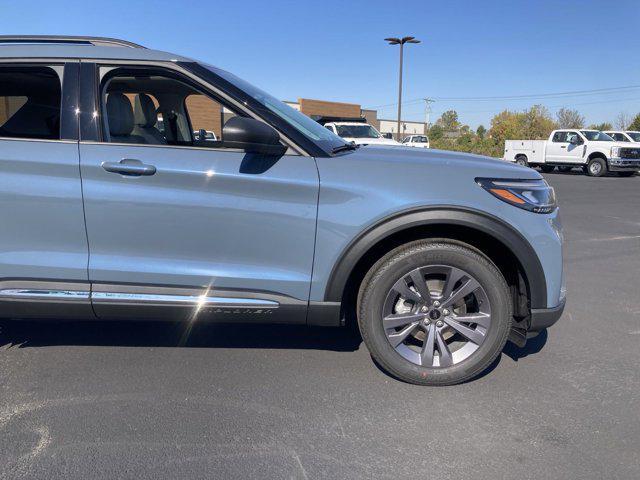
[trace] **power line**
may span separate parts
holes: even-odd
[[[468,97],[431,97],[438,101],[484,101],[507,100],[547,98],[555,98],[579,96],[585,96],[612,93],[617,93],[621,91],[627,91],[640,89],[640,85],[628,85],[630,86],[613,87],[597,89],[569,91],[552,93],[528,94],[522,95],[500,96]],[[402,105],[408,105],[423,102],[422,97],[405,101]],[[393,103],[366,107],[372,109],[395,106],[397,103]]]

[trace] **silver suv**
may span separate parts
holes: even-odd
[[[535,171],[499,160],[458,153],[414,148],[353,145],[266,93],[227,72],[201,62],[114,39],[74,37],[0,37],[0,310],[5,317],[182,319],[186,321],[263,322],[335,326],[355,321],[374,359],[394,376],[412,383],[440,385],[458,383],[478,375],[498,356],[508,338],[520,345],[560,317],[564,304],[561,231],[553,189]]]

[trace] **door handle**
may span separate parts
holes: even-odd
[[[561,146],[560,148],[564,149],[568,148],[566,146]]]
[[[118,162],[103,162],[101,165],[104,170],[111,173],[118,173],[122,175],[135,176],[148,176],[156,174],[156,166],[145,164],[138,160],[134,159],[124,159]]]

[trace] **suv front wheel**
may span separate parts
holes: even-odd
[[[501,273],[493,263],[478,251],[466,245],[446,240],[424,240],[410,243],[393,250],[377,262],[363,279],[358,298],[358,322],[363,339],[374,359],[387,371],[398,378],[411,383],[426,385],[449,385],[463,382],[477,376],[488,367],[504,348],[511,325],[512,309],[508,287]]]

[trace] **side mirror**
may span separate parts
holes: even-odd
[[[572,145],[579,145],[580,141],[579,137],[577,135],[573,135],[575,136],[572,136],[569,143]]]
[[[248,153],[253,153],[276,156],[280,157],[286,153],[287,147],[280,142],[280,137],[276,130],[260,121],[250,118],[234,116],[225,123],[223,129],[223,147],[230,148],[240,149]]]

